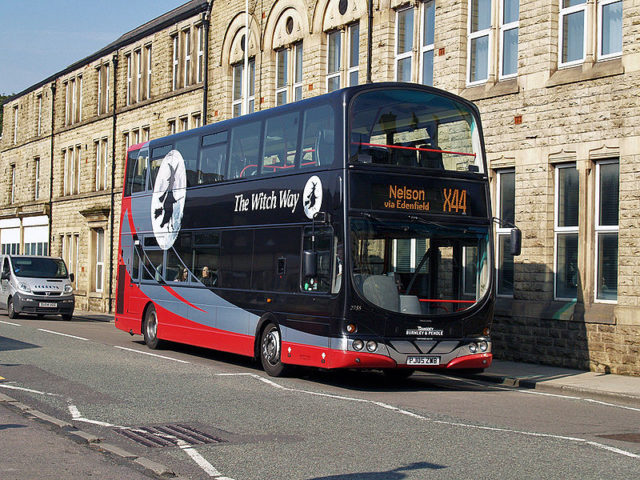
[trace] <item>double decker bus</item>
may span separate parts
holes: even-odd
[[[123,190],[117,275],[116,328],[142,336],[152,350],[168,340],[257,358],[272,377],[283,374],[290,365],[315,367],[380,369],[392,375],[409,376],[415,369],[486,369],[492,362],[490,332],[495,298],[492,227],[489,187],[479,112],[471,102],[440,90],[415,84],[381,83],[356,86],[140,144],[129,148]]]

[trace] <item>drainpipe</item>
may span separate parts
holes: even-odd
[[[56,84],[54,80],[50,86],[52,95],[51,106],[51,116],[50,151],[50,171],[49,194],[49,203],[48,201],[49,211],[49,255],[52,255],[53,233],[52,211],[53,195],[53,183],[54,161],[54,135],[55,121],[54,123],[55,115],[55,104]]]
[[[205,53],[204,60],[203,93],[203,103],[202,112],[203,126],[208,123],[207,118],[208,110],[207,106],[208,102],[208,76],[209,54],[209,35],[211,12],[213,5],[213,0],[210,0],[207,12],[202,13],[203,24],[205,39],[204,49]]]
[[[112,55],[113,73],[113,103],[112,126],[112,165],[111,171],[110,226],[109,270],[109,285],[108,312],[112,314],[113,286],[113,262],[114,244],[115,190],[116,151],[117,103],[117,76],[118,54],[117,51]]]
[[[368,23],[367,46],[367,70],[366,83],[372,83],[372,41],[373,19],[373,0],[369,0],[368,5]]]

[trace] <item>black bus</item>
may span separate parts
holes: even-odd
[[[151,141],[129,148],[123,192],[118,263],[116,327],[132,334],[142,334],[149,348],[156,348],[165,340],[257,357],[269,375],[280,376],[290,364],[323,368],[368,368],[403,376],[417,369],[485,369],[492,361],[490,333],[495,297],[492,221],[487,171],[479,112],[473,104],[447,92],[415,84],[380,83],[356,86]]]

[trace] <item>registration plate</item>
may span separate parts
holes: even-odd
[[[436,356],[408,356],[407,359],[407,365],[440,365],[440,357]]]
[[[56,303],[46,302],[39,302],[39,307],[44,308],[57,308],[57,304]]]

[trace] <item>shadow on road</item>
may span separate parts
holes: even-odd
[[[418,462],[412,464],[387,471],[379,472],[364,472],[317,477],[311,478],[307,480],[401,480],[408,477],[402,472],[406,472],[418,470],[438,470],[447,468],[447,466],[425,462]]]

